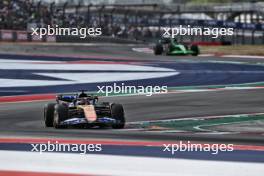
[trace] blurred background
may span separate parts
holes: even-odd
[[[215,39],[210,36],[179,36],[179,40],[183,42],[222,42],[230,44],[264,44],[264,1],[228,0],[135,0],[133,1],[125,0],[34,0],[0,0],[0,18],[1,40],[39,40],[24,32],[34,27],[44,27],[48,25],[63,27],[102,27],[103,35],[113,38],[118,38],[138,41],[151,42],[160,38],[162,32],[162,27],[174,27],[179,25],[195,27],[209,27],[211,28],[230,27],[234,28],[234,36],[222,36]],[[67,38],[59,36],[55,39],[50,40],[64,41],[89,42],[89,39],[81,40],[77,38]]]

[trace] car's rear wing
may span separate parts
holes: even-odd
[[[71,102],[77,99],[78,98],[78,94],[74,93],[76,94],[72,94],[68,93],[70,94],[60,94],[56,96],[56,100],[58,101],[62,101]]]
[[[96,96],[92,94],[86,94],[85,96],[79,97],[81,96],[77,93],[67,93],[63,94],[58,94],[56,97],[56,101],[62,101],[71,102],[79,100],[84,98],[87,99],[94,100],[94,102],[98,101],[98,96]]]

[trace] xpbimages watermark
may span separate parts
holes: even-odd
[[[193,36],[212,36],[212,38],[217,38],[220,36],[232,36],[234,33],[234,29],[232,28],[214,28],[202,27],[204,28],[198,27],[191,27],[190,25],[184,26],[180,25],[175,27],[169,28],[171,27],[166,27],[162,28],[164,32],[163,33],[162,37],[167,37],[174,38],[178,36],[186,36],[184,35]]]
[[[154,94],[167,93],[168,91],[168,87],[166,86],[148,86],[136,85],[138,86],[125,85],[125,83],[121,83],[119,86],[117,83],[112,84],[114,85],[104,86],[97,86],[98,89],[97,93],[102,94],[103,94],[106,96],[108,96],[114,94],[135,94],[142,95],[151,96]]]
[[[179,143],[171,144],[163,144],[163,152],[167,152],[172,154],[173,155],[177,153],[175,152],[198,152],[196,151],[205,152],[209,152],[214,155],[218,154],[220,152],[230,152],[234,151],[234,145],[232,144],[202,144],[192,143],[189,141],[185,142],[181,141]]]
[[[85,154],[91,152],[99,152],[103,150],[101,144],[70,144],[60,143],[57,141],[54,143],[53,143],[49,141],[47,143],[35,144],[31,144],[31,152],[37,152],[41,154],[44,152],[77,152],[75,153]]]
[[[102,35],[102,29],[100,28],[69,28],[59,27],[58,25],[52,26],[49,25],[45,28],[31,28],[31,35],[36,35],[40,37],[41,38],[44,36],[48,35],[50,36],[57,35],[76,36],[80,36],[81,39],[85,38],[88,36],[98,36]]]

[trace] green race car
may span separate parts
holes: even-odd
[[[192,45],[188,46],[188,45],[179,44],[176,39],[170,38],[162,38],[162,39],[158,41],[154,47],[154,54],[157,55],[165,54],[168,55],[191,55],[196,56],[200,53],[199,49],[197,45]]]

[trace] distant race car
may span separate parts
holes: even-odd
[[[154,54],[157,55],[165,54],[168,55],[191,55],[196,56],[200,53],[199,49],[197,45],[189,45],[191,46],[181,44],[176,41],[178,40],[171,38],[161,38],[156,44],[153,49],[154,50]]]
[[[56,99],[56,103],[49,103],[45,105],[44,110],[44,116],[45,126],[48,127],[60,128],[73,127],[87,128],[96,127],[111,127],[115,129],[120,129],[124,128],[125,124],[125,119],[123,106],[120,104],[111,103],[107,102],[103,102],[99,103],[98,101],[98,97],[93,95],[89,95],[82,91],[81,93],[71,94],[63,94],[57,95]]]

